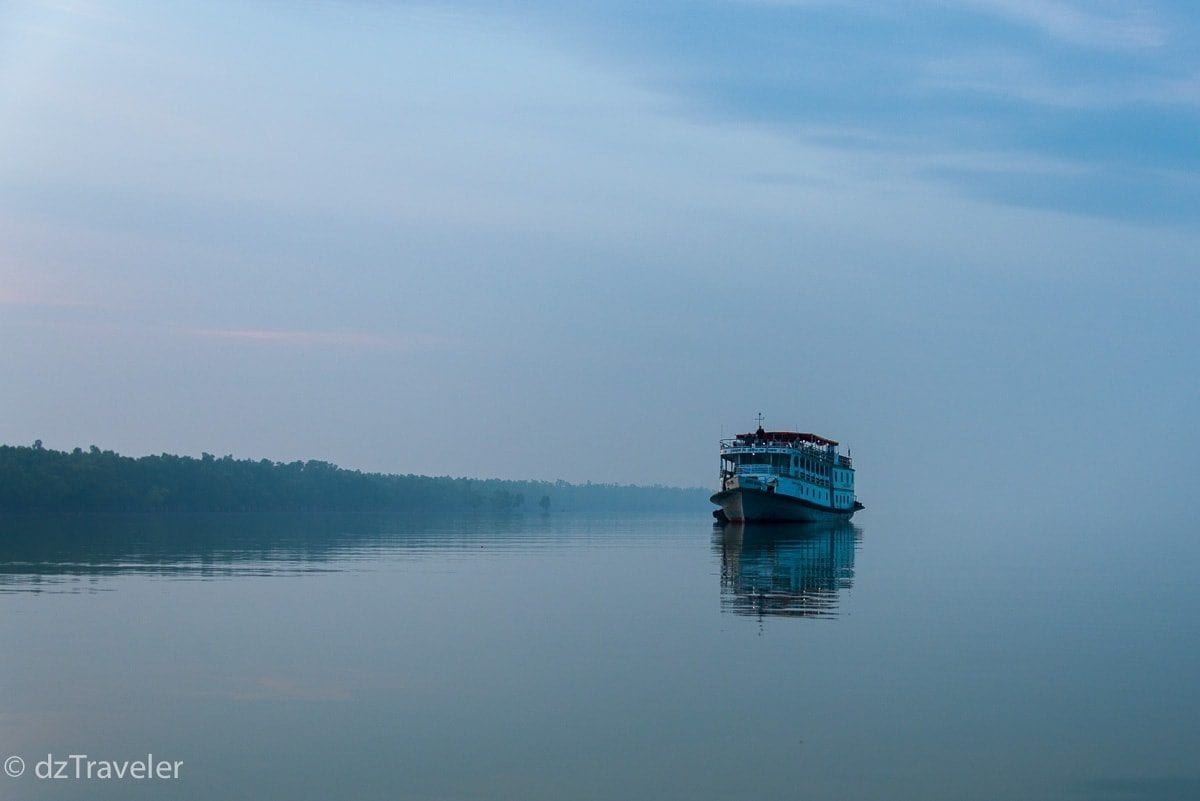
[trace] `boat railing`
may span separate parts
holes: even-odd
[[[722,450],[738,448],[784,448],[798,452],[807,457],[819,461],[828,462],[828,453],[823,449],[810,445],[778,440],[767,440],[756,442],[734,438],[720,440],[720,446]],[[846,455],[836,454],[836,466],[853,468],[852,458]]]
[[[736,439],[723,439],[719,441],[721,449],[734,448],[782,448],[804,452],[823,458],[827,455],[825,450],[809,444],[799,444],[791,441],[781,440],[771,440],[751,441]]]
[[[738,465],[735,472],[722,471],[722,479],[735,475],[760,476],[765,475],[791,478],[806,482],[819,488],[828,488],[832,485],[829,479],[811,475],[798,473],[777,466],[766,464],[746,464]]]
[[[737,473],[747,475],[782,475],[783,473],[780,467],[767,464],[747,464],[743,465],[739,465]]]

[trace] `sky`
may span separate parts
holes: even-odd
[[[1200,469],[1200,277],[1200,50],[1200,10],[1191,3],[1060,0],[735,0],[559,2],[24,2],[0,3],[0,441],[68,449],[93,444],[133,455],[164,452],[327,462],[381,472],[713,486],[718,438],[765,424],[831,436],[853,450],[863,502],[1009,507],[1014,499],[1148,511],[1180,506]]]

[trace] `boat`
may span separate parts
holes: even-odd
[[[854,513],[864,508],[855,495],[855,473],[850,453],[840,454],[837,441],[810,433],[764,430],[760,413],[757,431],[720,440],[721,489],[709,499],[720,508],[713,513],[718,522],[833,522],[849,520]]]

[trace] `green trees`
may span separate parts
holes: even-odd
[[[595,484],[574,485],[565,482],[513,481],[366,473],[319,461],[282,463],[203,454],[200,459],[166,454],[134,458],[93,447],[66,452],[45,449],[38,440],[33,446],[0,446],[0,512],[183,511],[483,511],[508,514],[526,509],[525,498],[537,497],[543,513],[552,508],[570,511],[607,510],[681,510],[705,508],[706,490]]]

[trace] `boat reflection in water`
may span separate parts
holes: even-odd
[[[861,539],[861,530],[847,522],[832,524],[755,524],[731,523],[714,529],[714,548],[721,553],[721,610],[744,615],[774,615],[812,617],[837,615],[839,591],[852,587],[855,553]]]

